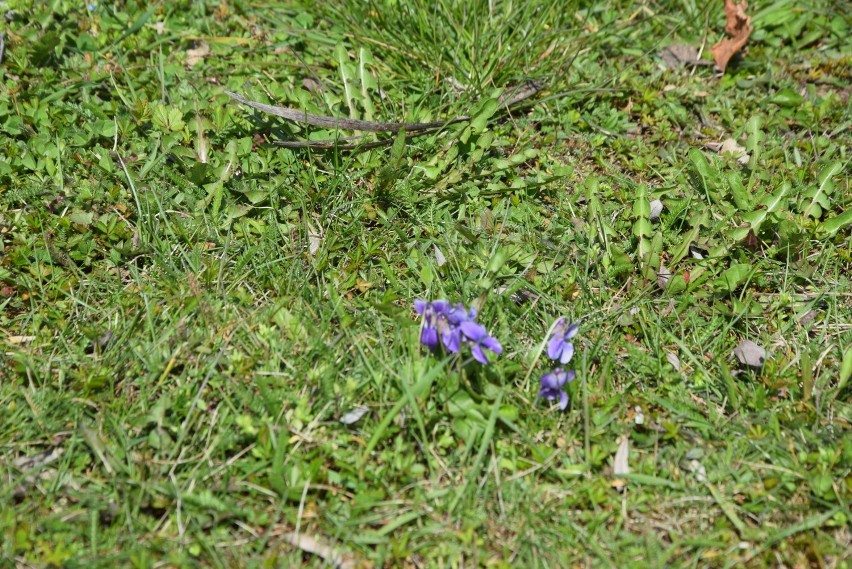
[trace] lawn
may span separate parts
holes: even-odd
[[[746,8],[754,31],[723,73],[714,68],[710,48],[726,34],[723,1],[421,2],[90,2],[12,0],[0,3],[0,456],[0,567],[837,567],[852,567],[852,385],[852,195],[849,172],[852,9],[832,0],[756,0]],[[437,127],[406,132],[394,124],[377,133],[304,123],[309,114],[370,123],[439,123]],[[238,102],[228,91],[248,102],[295,109],[295,122]]]

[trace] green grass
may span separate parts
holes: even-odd
[[[712,46],[725,26],[721,3],[538,2],[336,3],[294,5],[272,2],[73,3],[3,2],[5,51],[0,69],[0,529],[0,566],[323,567],[323,559],[288,544],[293,532],[330,545],[364,567],[620,567],[850,567],[852,308],[852,193],[849,182],[850,12],[832,1],[757,0],[749,7],[755,30],[744,54],[720,77],[709,66],[667,70],[656,53],[670,43]],[[336,116],[388,121],[429,121],[472,113],[479,118],[391,146],[350,151],[280,149],[273,139],[327,139],[350,134],[286,124],[232,103],[226,89],[260,101]],[[412,302],[419,297],[474,304],[505,351],[488,367],[422,350]],[[577,339],[570,407],[563,413],[536,403],[539,376],[550,368],[541,343],[555,317],[587,318]],[[490,111],[488,100],[530,78],[545,81],[545,90],[508,113]],[[746,370],[730,354],[746,338],[770,351],[762,370]],[[625,493],[613,488],[613,457],[623,436],[631,441]],[[704,147],[731,137],[751,155],[746,165]],[[338,419],[359,405],[370,412],[349,427]],[[658,220],[649,213],[656,198],[665,204]]]

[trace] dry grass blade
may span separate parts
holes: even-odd
[[[470,120],[469,114],[444,120],[419,123],[391,122],[380,122],[350,119],[314,114],[295,109],[271,105],[249,100],[235,92],[225,91],[228,96],[240,103],[263,112],[277,116],[289,121],[316,127],[368,132],[395,132],[404,131],[413,134],[440,129],[449,125]],[[274,141],[277,146],[293,148],[334,148],[347,149],[376,147],[392,143],[390,139],[363,143],[361,136],[314,141]],[[498,105],[504,109],[508,108],[534,96],[544,88],[544,83],[537,81],[528,81],[505,91],[498,100]]]
[[[290,532],[282,536],[285,541],[303,551],[317,556],[321,558],[327,563],[338,569],[355,569],[360,566],[351,555],[341,552],[307,535]]]

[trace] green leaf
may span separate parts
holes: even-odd
[[[280,429],[275,445],[269,477],[269,483],[271,488],[281,496],[286,496],[288,489],[284,469],[288,444],[289,431],[286,429]]]
[[[664,487],[675,489],[679,489],[684,488],[682,484],[671,480],[651,475],[636,473],[627,473],[620,476],[630,482],[645,486]]]
[[[740,172],[735,170],[731,170],[728,175],[728,184],[735,204],[740,211],[751,211],[754,205],[752,197],[743,185]]]
[[[769,99],[770,102],[783,107],[791,108],[800,106],[805,100],[801,95],[789,88],[784,88],[775,94],[774,96]]]
[[[79,225],[87,226],[91,224],[93,220],[93,212],[89,211],[90,212],[75,211],[68,216],[68,219],[73,223]]]
[[[472,117],[470,123],[471,129],[475,132],[480,132],[484,130],[487,125],[488,120],[492,117],[498,108],[498,102],[496,98],[490,97],[480,101],[476,109],[472,114]]]
[[[454,417],[464,417],[472,419],[477,422],[485,423],[485,418],[479,409],[477,404],[467,392],[463,391],[457,391],[448,402],[448,413]]]
[[[748,135],[745,147],[751,157],[749,164],[753,170],[757,164],[765,139],[765,134],[762,130],[761,125],[761,120],[759,116],[755,115],[748,120],[745,129]]]
[[[497,273],[507,261],[510,256],[508,252],[505,248],[500,247],[495,252],[493,256],[489,260],[486,269],[487,272],[493,274]]]
[[[817,187],[809,189],[805,194],[806,197],[810,197],[811,201],[805,209],[804,215],[816,218],[820,218],[824,210],[830,208],[830,201],[829,197],[834,189],[834,183],[832,178],[842,170],[842,164],[838,161],[834,161],[825,166],[820,172],[817,178]]]
[[[692,227],[683,237],[680,243],[672,252],[672,256],[669,264],[673,266],[688,254],[690,245],[696,240],[699,234],[701,226],[706,222],[707,216],[706,212],[704,212],[694,221]]]
[[[748,264],[735,264],[723,272],[722,274],[715,282],[716,288],[733,293],[748,278],[752,271],[752,266]]]
[[[700,189],[706,192],[716,187],[715,180],[716,173],[711,171],[711,166],[707,158],[704,153],[694,148],[690,148],[688,154],[695,171],[701,180],[702,184]]]
[[[373,120],[374,110],[369,93],[369,89],[378,90],[377,82],[368,68],[374,64],[371,52],[368,47],[361,47],[359,50],[359,66],[358,70],[359,74],[361,90],[361,101],[365,110],[365,114],[364,118],[367,120]]]
[[[769,213],[773,212],[779,209],[784,202],[785,199],[792,188],[791,184],[788,182],[783,182],[776,193],[765,196],[761,202],[766,208],[766,212]]]
[[[840,367],[838,384],[835,392],[839,394],[841,392],[852,375],[852,347],[847,347],[842,359]]]
[[[354,119],[359,119],[358,113],[354,105],[355,101],[354,78],[354,71],[349,60],[348,52],[343,44],[338,44],[335,49],[335,55],[337,59],[339,71],[343,85],[345,101],[349,109],[349,118]]]
[[[633,226],[633,235],[637,237],[650,237],[653,233],[653,229],[649,220],[647,219],[638,219]]]
[[[838,232],[851,224],[852,224],[852,208],[851,208],[838,215],[830,218],[819,226],[822,231],[833,237]]]
[[[251,211],[252,207],[247,205],[241,204],[237,204],[228,206],[225,211],[226,216],[230,219],[235,219],[244,216]]]
[[[399,167],[401,164],[405,149],[406,141],[406,134],[404,130],[400,129],[394,141],[391,151],[391,162],[394,167]]]
[[[155,106],[152,117],[152,122],[155,127],[162,132],[178,132],[184,129],[185,123],[183,120],[182,114],[178,109],[169,107],[165,105],[159,104]]]

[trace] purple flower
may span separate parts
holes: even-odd
[[[415,300],[414,305],[415,311],[422,316],[421,338],[420,339],[421,343],[433,351],[438,348],[439,332],[440,329],[446,330],[448,327],[446,324],[446,315],[450,308],[450,304],[446,301],[439,300],[432,302],[427,302],[419,300]]]
[[[487,349],[497,354],[502,353],[502,348],[499,342],[488,334],[484,326],[476,322],[477,311],[473,308],[468,309],[461,303],[451,305],[448,301],[440,300],[430,302],[415,300],[414,305],[415,311],[422,316],[422,322],[420,342],[434,352],[438,347],[439,343],[450,353],[458,353],[463,343],[470,345],[473,356],[479,362],[485,364],[490,363],[482,349]]]
[[[497,354],[502,353],[502,348],[498,340],[488,335],[485,327],[478,323],[471,321],[464,321],[459,327],[460,332],[471,346],[471,351],[474,358],[482,364],[488,364],[489,362],[482,349],[485,348]]]
[[[553,329],[553,334],[548,345],[547,353],[550,358],[561,363],[563,365],[567,364],[572,358],[574,353],[574,347],[570,340],[578,333],[580,321],[566,324],[565,318],[559,318],[556,322]]]
[[[550,401],[559,400],[558,406],[560,410],[564,410],[567,406],[569,401],[568,395],[563,390],[564,386],[574,380],[576,373],[572,370],[565,371],[560,368],[556,368],[551,372],[543,375],[540,381],[541,385],[538,397]]]

